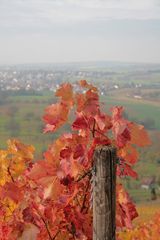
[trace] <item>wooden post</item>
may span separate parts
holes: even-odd
[[[116,225],[115,220],[116,198],[116,149],[111,146],[104,146],[98,147],[95,151],[93,161],[94,159],[94,171],[95,173],[93,179],[93,240],[115,240],[115,233]]]

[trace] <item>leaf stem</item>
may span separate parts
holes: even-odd
[[[90,178],[89,178],[85,191],[85,192],[82,205],[81,210],[82,213],[85,208],[85,204],[87,199],[87,195],[90,185]]]
[[[85,178],[86,176],[90,176],[91,174],[91,170],[90,170],[86,172],[77,179],[76,182],[78,182]]]
[[[7,169],[8,173],[11,178],[12,182],[16,182],[15,181],[11,173],[10,168],[9,166]]]
[[[95,138],[95,134],[96,128],[95,129],[96,125],[96,122],[94,118],[93,128],[92,133],[93,138]]]
[[[53,236],[52,240],[55,240],[58,235],[60,232],[60,230],[58,230],[54,237]]]
[[[34,208],[40,217],[43,222],[48,234],[50,240],[54,240],[57,235],[57,233],[54,238],[52,238],[51,233],[49,229],[48,225],[44,218],[41,214],[39,210],[34,207]]]
[[[53,239],[50,232],[48,225],[44,218],[41,216],[40,216],[42,221],[43,221],[44,224],[50,239],[50,240],[54,240]],[[54,237],[54,239],[55,239],[55,238]]]

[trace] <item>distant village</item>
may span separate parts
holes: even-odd
[[[39,92],[46,90],[53,91],[63,82],[68,81],[75,82],[81,79],[88,79],[94,81],[98,85],[101,95],[105,95],[108,91],[115,90],[122,88],[137,89],[135,92],[134,97],[138,99],[142,98],[139,90],[143,87],[142,84],[135,84],[132,82],[125,81],[127,82],[122,84],[120,80],[114,80],[115,73],[113,72],[94,71],[62,70],[48,71],[50,70],[22,70],[0,69],[0,91],[17,91],[22,90],[27,91],[31,90]],[[100,85],[98,81],[98,80],[100,80]]]
[[[146,99],[156,101],[160,101],[160,86],[159,82],[160,70],[160,66],[133,65],[124,65],[120,66],[111,64],[112,65],[105,65],[105,67],[101,64],[96,67],[91,65],[70,65],[44,65],[41,66],[35,66],[33,65],[29,66],[25,65],[23,66],[19,65],[11,66],[0,66],[0,92],[4,92],[8,91],[13,93],[12,94],[28,95],[31,93],[37,95],[44,93],[44,91],[56,91],[60,84],[64,82],[72,82],[73,86],[78,80],[85,79],[95,84],[98,88],[101,95],[117,95],[122,97],[135,99],[138,101]]]

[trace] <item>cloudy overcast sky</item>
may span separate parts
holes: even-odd
[[[61,62],[97,60],[127,61],[134,62],[155,62],[160,63],[160,0],[0,0],[0,64],[20,63]]]

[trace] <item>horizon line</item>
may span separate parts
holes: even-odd
[[[60,65],[67,64],[65,65],[70,64],[74,64],[91,63],[111,63],[115,64],[113,63],[126,64],[135,64],[140,65],[144,64],[149,65],[160,65],[160,62],[150,62],[146,61],[148,62],[136,61],[129,61],[113,60],[86,60],[82,61],[78,60],[79,61],[66,61],[50,62],[32,62],[16,63],[0,63],[0,66],[9,66],[26,65],[56,65],[56,64]]]

